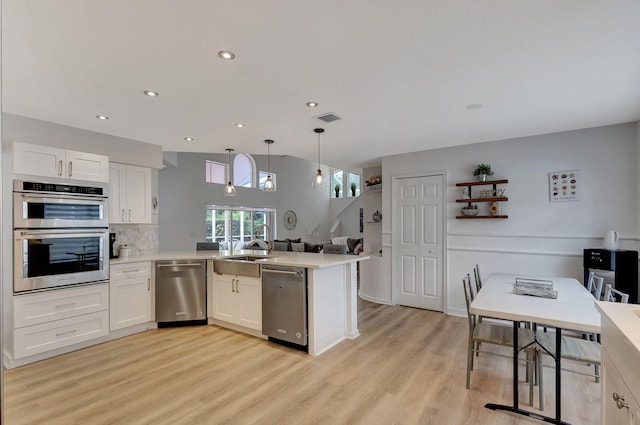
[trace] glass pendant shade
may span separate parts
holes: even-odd
[[[326,188],[327,186],[327,182],[325,177],[320,169],[318,169],[316,174],[313,180],[313,187],[316,188]]]
[[[232,173],[231,166],[232,166],[231,159],[231,154],[234,150],[235,149],[227,148],[228,156],[228,163],[229,179],[224,192],[224,196],[232,197],[236,196],[236,190],[231,180]]]
[[[268,192],[274,192],[275,190],[275,185],[272,176],[270,172],[270,145],[274,143],[274,141],[272,140],[264,140],[268,147],[268,161],[267,174],[268,174],[263,186],[263,191]]]
[[[264,183],[264,189],[262,189],[266,192],[272,192],[275,190],[275,186],[271,175],[268,175]]]
[[[315,188],[327,188],[327,181],[320,168],[320,134],[324,132],[324,129],[320,128],[317,128],[313,130],[318,136],[318,167],[316,175],[314,177],[312,185]]]

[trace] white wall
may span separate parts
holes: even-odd
[[[602,247],[602,238],[607,230],[616,230],[621,233],[621,249],[638,249],[639,177],[638,173],[639,153],[638,124],[626,124],[420,152],[383,158],[383,181],[390,182],[393,175],[446,169],[446,242],[447,250],[446,283],[446,313],[463,315],[465,310],[461,286],[462,277],[477,263],[485,277],[495,271],[507,271],[524,274],[573,276],[582,280],[582,248]],[[455,220],[461,204],[455,204],[462,189],[454,185],[458,182],[473,181],[472,172],[475,165],[482,162],[491,164],[495,172],[494,179],[509,179],[506,194],[510,200],[501,206],[509,218],[504,220]],[[580,201],[549,203],[548,172],[574,169],[580,170]],[[383,193],[383,244],[390,254],[384,260],[391,266],[392,188],[386,187]]]
[[[328,239],[330,223],[329,189],[313,189],[311,183],[317,167],[314,163],[293,157],[271,156],[271,171],[276,174],[276,192],[269,193],[254,189],[238,187],[236,197],[224,197],[223,193],[224,185],[205,183],[205,159],[227,163],[227,154],[177,153],[177,167],[164,169],[159,172],[159,209],[160,250],[194,250],[196,242],[206,240],[205,206],[209,203],[277,208],[277,223],[273,238],[300,238],[311,240],[310,232],[317,224],[319,234],[318,241]],[[294,230],[287,230],[283,224],[283,216],[286,210],[293,210],[297,216],[297,224]],[[267,155],[252,155],[259,170],[266,170]],[[323,166],[323,173],[329,172]]]
[[[362,238],[364,233],[360,232],[359,220],[360,220],[359,214],[363,204],[361,195],[357,197],[335,198],[330,199],[330,208],[332,220],[331,226],[335,220],[340,220],[340,226],[339,231],[333,236],[348,236],[352,238]]]

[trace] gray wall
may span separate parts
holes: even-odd
[[[620,232],[622,249],[638,249],[638,212],[639,206],[638,177],[638,123],[616,125],[420,152],[383,158],[383,181],[391,183],[392,176],[439,171],[446,172],[446,202],[445,233],[447,253],[445,286],[446,312],[464,314],[464,303],[460,282],[475,264],[480,264],[485,276],[494,271],[541,275],[564,275],[582,279],[582,248],[602,247],[602,238],[608,229]],[[505,187],[510,201],[503,203],[503,211],[510,216],[505,220],[455,220],[461,205],[455,203],[462,189],[454,184],[458,182],[473,181],[472,171],[475,165],[482,162],[491,164],[496,174],[492,178],[510,180]],[[549,202],[548,177],[549,172],[576,169],[580,172],[580,200],[567,202]],[[393,257],[392,234],[393,188],[386,185],[383,194],[383,243],[392,255],[385,256],[389,269]]]
[[[329,189],[314,189],[311,185],[313,176],[317,168],[315,163],[293,157],[271,156],[271,171],[276,174],[277,192],[268,193],[255,189],[238,187],[236,197],[229,198],[223,195],[224,185],[205,183],[205,159],[226,163],[228,159],[226,154],[191,153],[177,153],[177,167],[170,167],[159,171],[159,226],[160,232],[159,243],[161,251],[180,250],[193,250],[197,241],[204,241],[206,231],[205,208],[208,203],[223,205],[239,205],[275,208],[277,212],[277,223],[274,235],[279,239],[300,237],[307,240],[313,238],[309,234],[317,224],[319,233],[318,241],[327,239],[331,220],[329,197]],[[297,227],[288,231],[283,224],[283,214],[290,209],[297,214]],[[259,170],[266,170],[267,155],[252,155]],[[328,169],[323,168],[323,173],[329,173]]]
[[[111,162],[139,165],[158,169],[163,167],[162,160],[162,150],[161,146],[143,142],[58,124],[6,113],[3,116],[2,139],[4,143],[16,141],[80,151],[108,156]]]

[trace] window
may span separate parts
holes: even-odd
[[[361,178],[360,175],[353,173],[349,172],[348,175],[348,196],[359,196],[360,194],[360,182]],[[355,183],[355,195],[353,192],[351,188]]]
[[[227,182],[226,178],[227,172],[227,166],[228,165],[208,160],[206,162],[206,182],[211,183],[226,184]]]
[[[361,193],[361,176],[358,174],[341,170],[333,170],[331,173],[331,197],[334,198],[348,197],[359,196]],[[351,187],[353,182],[355,185],[355,194],[352,194]],[[336,186],[340,187],[336,196]]]
[[[241,154],[236,154],[233,160],[233,172],[234,176],[233,181],[234,185],[240,187],[249,187],[256,188],[254,175],[255,165],[253,159],[249,155]]]
[[[258,187],[260,190],[264,190],[264,183],[269,173],[264,171],[259,171],[259,180]],[[276,178],[276,174],[272,172],[272,173],[269,174],[273,177],[272,178],[274,184],[274,188],[277,190]]]
[[[331,174],[331,197],[335,198],[344,197],[344,185],[343,178],[344,172],[341,170],[334,170]],[[337,186],[340,190],[335,190]]]
[[[271,232],[270,238],[274,239],[276,229],[274,228],[276,211],[274,209],[236,206],[232,207],[226,206],[208,205],[206,211],[206,239],[210,242],[217,242],[222,243],[231,241],[235,244],[237,242],[248,242],[255,239],[255,234],[259,227],[264,224],[269,225]],[[262,227],[259,231],[259,238],[266,240],[267,236],[266,228]]]

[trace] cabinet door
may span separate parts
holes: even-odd
[[[127,184],[126,204],[127,212],[127,222],[134,223],[151,223],[151,168],[128,165],[126,174]]]
[[[14,143],[13,162],[14,173],[21,174],[26,174],[45,177],[65,177],[66,162],[65,161],[65,149],[16,142]]]
[[[235,315],[235,276],[214,274],[213,287],[213,312],[212,317],[216,319],[234,323],[236,322]]]
[[[262,294],[261,279],[257,278],[253,278],[238,276],[236,285],[237,291],[236,295],[237,301],[237,323],[246,327],[258,330],[262,330]]]
[[[144,323],[151,320],[151,298],[150,277],[137,277],[133,278],[120,280],[111,280],[110,285],[110,330],[115,330],[138,324]]]
[[[638,406],[612,362],[603,349],[602,356],[603,385],[602,394],[602,424],[635,424],[640,423],[637,418],[638,412]],[[618,408],[616,401],[614,399],[614,395],[617,397],[622,397],[627,407]]]
[[[109,165],[107,156],[68,150],[66,152],[66,177],[75,180],[79,180],[101,182],[108,182],[109,176]]]
[[[126,218],[126,164],[109,163],[109,223],[124,223]]]

